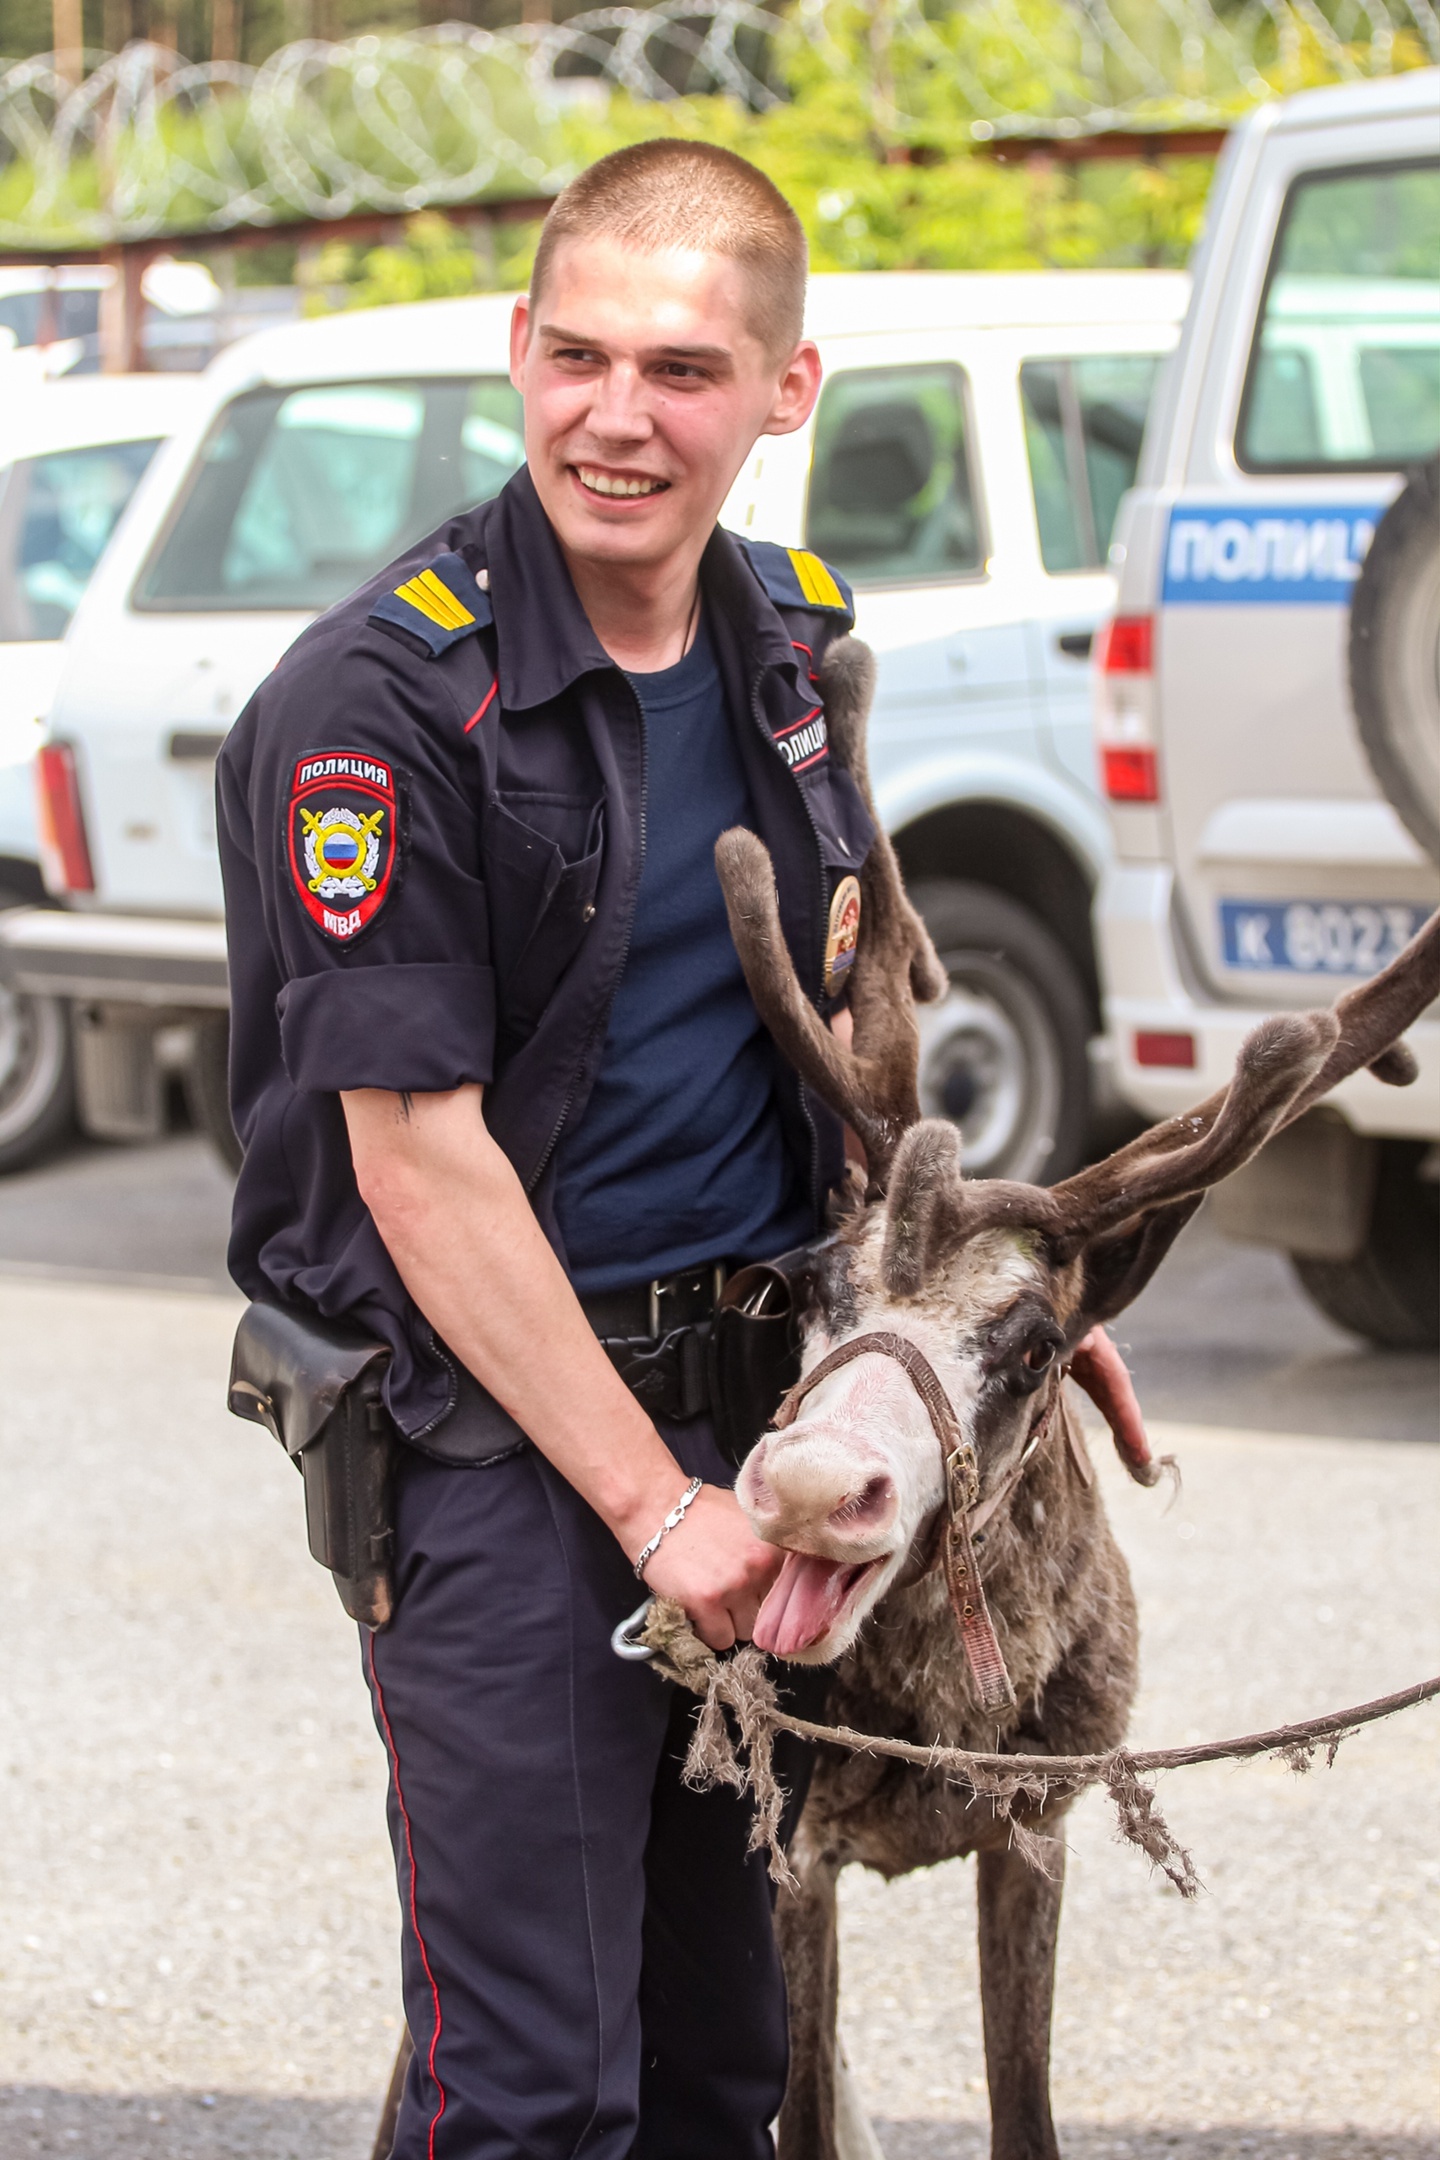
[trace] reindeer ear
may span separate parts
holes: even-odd
[[[900,1142],[891,1171],[887,1194],[882,1274],[887,1290],[898,1296],[916,1295],[936,1264],[948,1236],[960,1219],[961,1165],[961,1137],[957,1126],[941,1120],[926,1120],[912,1127]]]
[[[850,635],[832,642],[821,661],[820,678],[829,741],[833,756],[853,775],[863,794],[868,796],[869,782],[865,729],[873,701],[877,670],[874,654],[866,644]]]
[[[1076,1310],[1067,1325],[1067,1339],[1072,1346],[1095,1326],[1113,1320],[1139,1297],[1180,1233],[1198,1209],[1205,1195],[1199,1192],[1155,1210],[1117,1234],[1095,1240],[1083,1252],[1081,1293]]]

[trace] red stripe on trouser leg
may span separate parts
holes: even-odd
[[[439,2096],[439,2104],[430,2122],[427,2143],[427,2160],[434,2160],[436,2129],[446,2109],[446,2095],[436,2073],[435,2063],[442,2022],[439,1994],[424,1939],[419,1927],[416,1900],[416,1872],[410,1821],[402,1791],[397,1752],[374,1659],[374,1636],[368,1634],[365,1647],[370,1676],[381,1721],[403,1828],[409,1877],[409,1915],[426,1979],[431,1990],[434,2015],[432,2035],[427,2057],[427,2071]]]

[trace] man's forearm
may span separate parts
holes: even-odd
[[[480,1088],[469,1086],[450,1095],[402,1098],[368,1089],[343,1096],[360,1191],[411,1297],[445,1342],[603,1519],[633,1557],[688,1482],[667,1446],[615,1372],[592,1332],[513,1168],[484,1127]]]

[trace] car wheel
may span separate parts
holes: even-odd
[[[186,1095],[194,1123],[212,1142],[225,1164],[233,1171],[239,1171],[244,1152],[231,1120],[228,1079],[229,1016],[219,1016],[196,1025],[194,1047],[185,1075]]]
[[[1351,697],[1361,741],[1378,782],[1407,828],[1432,859],[1440,863],[1440,464],[1440,460],[1418,471],[1381,520],[1356,585],[1350,617],[1349,658]]]
[[[0,1174],[24,1168],[73,1132],[75,1103],[73,1051],[67,1006],[61,999],[15,992],[0,984]]]
[[[1306,1293],[1329,1319],[1379,1346],[1396,1349],[1429,1349],[1440,1343],[1440,1185],[1419,1174],[1428,1148],[1421,1142],[1392,1140],[1381,1143],[1375,1194],[1366,1242],[1352,1259],[1336,1262],[1292,1255],[1292,1265]]]
[[[917,1010],[921,1036],[919,1085],[922,1113],[958,1123],[963,1136],[963,1163],[967,1175],[1048,1182],[1067,1174],[1080,1162],[1090,1109],[1087,1043],[1090,1030],[1085,989],[1070,959],[1042,922],[1022,905],[989,887],[957,880],[919,882],[911,892],[950,976],[950,991],[937,1003]]]

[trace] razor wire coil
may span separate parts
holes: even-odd
[[[136,42],[119,54],[43,55],[0,66],[0,242],[73,244],[341,217],[363,209],[397,214],[488,198],[542,197],[558,191],[574,169],[564,119],[575,106],[617,90],[651,103],[719,93],[761,112],[783,99],[782,41],[797,40],[832,74],[857,78],[856,44],[835,34],[835,0],[803,0],[786,16],[745,0],[663,0],[650,8],[602,7],[559,23],[528,23],[493,32],[458,23],[331,43],[310,39],[286,45],[258,66],[189,62],[158,44]],[[903,142],[942,104],[963,138],[976,141],[1219,125],[1271,95],[1308,60],[1330,80],[1350,80],[1440,58],[1440,17],[1426,0],[1257,0],[1219,13],[1205,0],[967,0],[947,11],[893,0],[884,19],[902,63],[891,82],[877,67],[859,84],[882,125]]]

